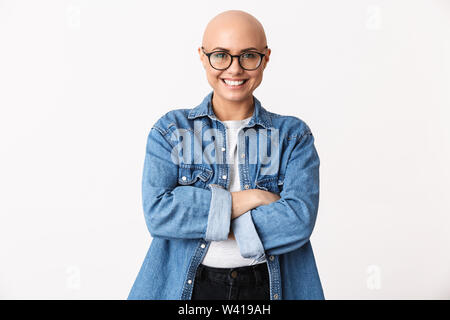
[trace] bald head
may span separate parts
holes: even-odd
[[[217,15],[208,23],[204,32],[202,41],[202,45],[209,51],[217,47],[227,48],[232,51],[239,50],[250,47],[254,47],[261,51],[267,44],[266,36],[262,24],[253,16],[241,10],[228,10]]]

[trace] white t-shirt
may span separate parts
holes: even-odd
[[[228,239],[223,241],[211,241],[210,245],[206,254],[203,259],[202,264],[207,266],[221,268],[232,268],[253,265],[257,263],[264,263],[266,260],[258,262],[252,259],[242,257],[236,240],[232,239]],[[238,163],[239,164],[237,149],[237,138],[239,129],[250,121],[251,117],[241,120],[234,120],[222,121],[226,127],[226,133],[227,147],[226,151],[227,155],[227,164],[229,164],[231,169],[229,173],[230,177],[229,192],[241,191]]]

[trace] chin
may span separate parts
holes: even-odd
[[[216,92],[224,99],[231,101],[235,101],[235,102],[244,100],[251,96],[251,93],[247,92],[248,91],[242,92],[231,92],[228,90],[221,88],[216,88]]]
[[[240,93],[242,94],[234,93],[226,93],[222,95],[223,97],[224,98],[230,101],[236,101],[234,102],[245,100],[248,96],[248,94],[246,94]]]

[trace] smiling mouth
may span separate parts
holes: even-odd
[[[221,79],[224,84],[229,87],[240,87],[244,85],[247,81],[249,79],[235,80]]]

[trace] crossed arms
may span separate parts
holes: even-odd
[[[219,241],[235,237],[238,243],[242,256],[248,258],[258,258],[266,253],[272,255],[283,254],[301,247],[310,239],[315,223],[318,209],[319,195],[319,169],[320,161],[314,145],[314,138],[309,130],[298,136],[293,143],[286,169],[283,190],[279,195],[264,190],[254,189],[231,192],[216,184],[209,184],[207,189],[192,186],[178,185],[178,165],[170,161],[170,154],[173,147],[164,135],[164,131],[154,125],[148,135],[142,182],[142,192],[145,221],[152,237],[161,237],[171,239],[204,239],[208,241]]]

